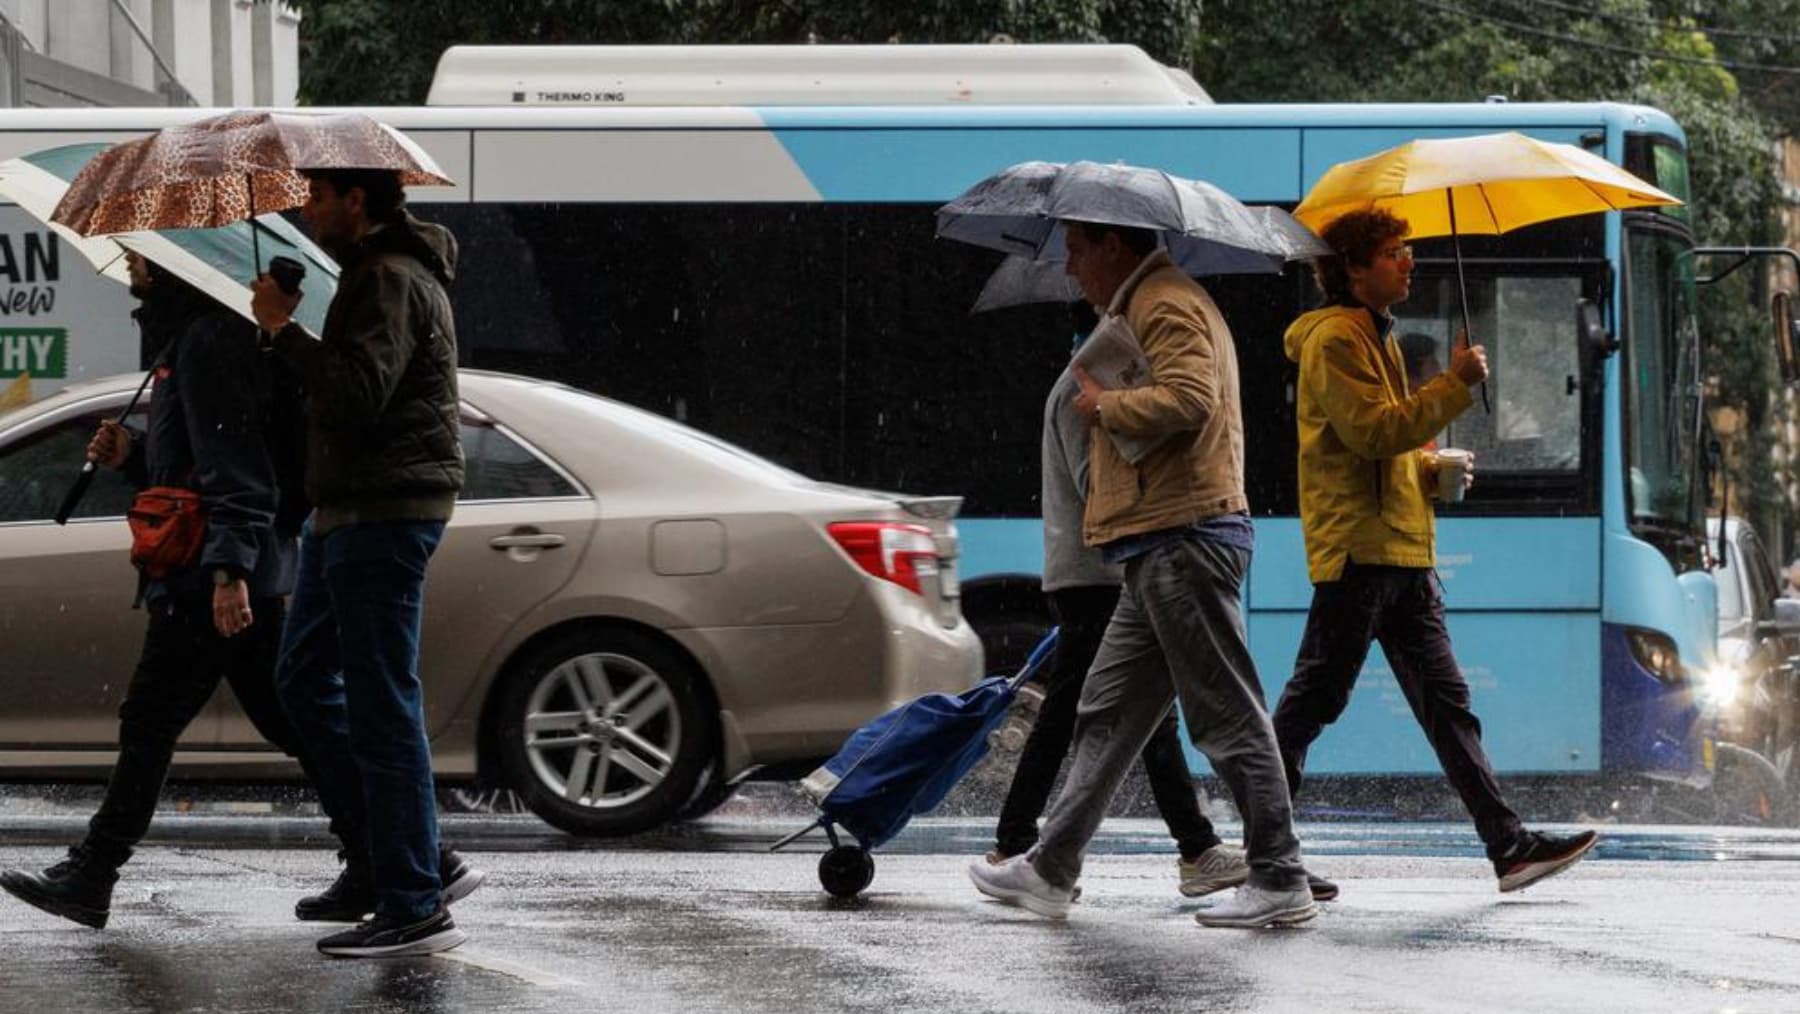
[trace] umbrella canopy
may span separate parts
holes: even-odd
[[[1498,235],[1524,226],[1565,217],[1630,208],[1677,205],[1682,202],[1605,159],[1574,145],[1542,141],[1514,132],[1456,138],[1415,140],[1359,160],[1335,164],[1320,178],[1293,214],[1301,222],[1320,233],[1336,218],[1353,211],[1380,208],[1408,221],[1412,238],[1426,238],[1465,234]]]
[[[1019,255],[1008,255],[988,278],[970,311],[973,314],[1012,306],[1043,302],[1067,303],[1083,298],[1079,286],[1067,273],[1065,262],[1035,260]],[[1249,211],[1263,220],[1266,227],[1276,232],[1288,234],[1296,250],[1320,242],[1291,216],[1277,208],[1266,206],[1249,206]]]
[[[1079,286],[1066,272],[1064,263],[1034,260],[1018,255],[1008,255],[988,278],[970,312],[977,313],[1011,306],[1042,302],[1070,302],[1083,298]]]
[[[320,113],[236,111],[161,130],[137,140],[114,145],[84,166],[53,213],[54,220],[86,235],[150,229],[205,228],[302,205],[309,188],[301,169],[383,169],[396,171],[406,185],[451,185],[451,181],[424,150],[396,130],[359,113]]]
[[[1252,209],[1210,183],[1172,176],[1160,170],[1116,164],[1028,162],[1014,165],[976,184],[937,212],[937,235],[1040,261],[1062,261],[1068,258],[1059,221],[1074,220],[1151,229],[1159,233],[1173,260],[1191,275],[1279,272],[1286,261],[1319,256],[1329,252],[1323,243],[1279,209]]]
[[[266,215],[214,229],[179,229],[119,233],[101,237],[84,237],[49,217],[82,167],[108,147],[102,144],[80,144],[48,149],[0,163],[0,198],[8,199],[44,222],[65,242],[96,266],[100,273],[122,284],[130,284],[123,257],[125,249],[138,253],[218,301],[222,305],[252,320],[249,288],[237,278],[247,276],[254,246],[262,246],[301,262],[308,269],[303,287],[307,295],[295,312],[296,318],[316,333],[322,330],[325,310],[335,290],[338,267],[330,257],[279,215]]]

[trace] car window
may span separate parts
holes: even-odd
[[[87,444],[103,416],[99,413],[67,420],[19,439],[0,450],[0,523],[50,521],[79,474]],[[123,517],[136,493],[120,472],[101,468],[71,518]]]
[[[465,459],[465,483],[458,499],[465,501],[534,499],[580,495],[579,491],[564,477],[524,446],[490,424],[464,419],[461,426],[461,438]]]

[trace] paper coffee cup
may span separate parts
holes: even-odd
[[[1447,448],[1436,450],[1435,455],[1437,466],[1438,496],[1441,501],[1451,503],[1461,502],[1464,498],[1465,488],[1464,478],[1472,466],[1472,453],[1463,449]]]

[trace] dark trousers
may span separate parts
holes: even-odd
[[[276,696],[273,674],[285,615],[281,598],[253,599],[254,623],[235,637],[222,637],[213,625],[210,592],[162,596],[147,604],[148,624],[140,656],[120,709],[120,750],[100,807],[90,821],[86,845],[96,857],[115,866],[123,864],[146,833],[171,762],[177,739],[206,705],[222,679],[228,682],[242,709],[263,738],[289,755],[299,756],[299,742]]]
[[[1372,641],[1379,641],[1414,715],[1428,738],[1450,783],[1468,809],[1491,859],[1508,849],[1522,830],[1518,816],[1506,805],[1480,739],[1480,722],[1470,708],[1470,690],[1454,657],[1433,572],[1428,569],[1350,564],[1339,580],[1317,584],[1292,677],[1283,692],[1273,717],[1290,788],[1297,798],[1307,750],[1324,729],[1343,714]]]
[[[305,744],[322,804],[354,816],[353,826],[365,829],[380,914],[410,920],[430,915],[439,905],[438,838],[434,787],[417,664],[426,570],[444,529],[444,522],[397,522],[345,525],[317,535],[310,520],[301,532],[299,572],[282,641],[276,684],[282,703]]]
[[[1038,843],[1038,824],[1057,774],[1070,749],[1082,687],[1120,596],[1120,587],[1101,585],[1061,589],[1047,593],[1050,610],[1061,632],[1045,683],[1046,695],[1030,735],[1020,753],[1011,786],[999,816],[995,848],[1009,856],[1022,854]],[[1221,841],[1198,805],[1192,777],[1180,744],[1176,714],[1172,708],[1140,754],[1154,800],[1183,858],[1193,859]]]

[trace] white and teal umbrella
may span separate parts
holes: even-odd
[[[84,237],[51,219],[51,214],[80,168],[109,145],[93,143],[56,147],[0,162],[0,199],[9,200],[48,225],[64,243],[81,253],[105,276],[128,285],[123,251],[134,251],[251,321],[249,279],[267,268],[258,266],[258,247],[264,257],[286,256],[303,264],[307,271],[301,288],[305,294],[294,317],[314,333],[322,333],[325,311],[335,291],[339,268],[333,259],[281,216],[270,214],[216,228],[143,231]]]

